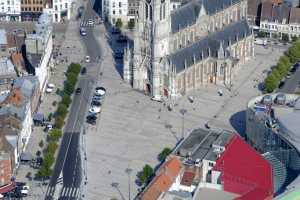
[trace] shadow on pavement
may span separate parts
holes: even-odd
[[[230,122],[230,123],[235,130],[240,136],[244,138],[246,133],[245,134],[246,128],[246,111],[244,110],[242,111],[240,111],[232,115],[229,120]]]

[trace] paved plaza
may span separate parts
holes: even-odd
[[[194,128],[204,127],[204,124],[209,121],[211,126],[221,128],[238,131],[242,136],[244,133],[244,110],[248,100],[252,97],[260,94],[258,88],[260,83],[264,78],[266,74],[264,71],[274,65],[280,56],[287,47],[283,46],[275,48],[269,47],[256,46],[256,58],[245,64],[236,75],[231,92],[224,88],[220,88],[213,86],[206,87],[188,94],[194,96],[195,100],[194,103],[190,103],[186,97],[182,97],[172,111],[168,111],[167,107],[162,103],[151,101],[149,97],[132,89],[129,85],[123,82],[120,75],[117,71],[115,66],[120,66],[113,60],[111,51],[103,37],[98,37],[98,42],[102,45],[103,49],[104,59],[102,63],[102,68],[103,76],[100,78],[99,85],[106,87],[108,92],[104,104],[100,119],[96,127],[88,126],[86,138],[87,158],[87,175],[88,179],[86,199],[93,200],[101,199],[105,200],[109,200],[113,198],[122,199],[128,199],[128,182],[130,178],[131,194],[132,198],[137,192],[137,187],[135,181],[137,172],[140,171],[145,164],[149,164],[154,167],[158,164],[157,156],[164,147],[173,147],[182,136],[183,124],[183,117],[180,113],[180,109],[186,109],[184,124],[184,135],[188,134]],[[105,32],[103,28],[95,30],[95,34],[104,36]],[[128,167],[133,170],[129,178],[125,171]],[[217,94],[218,89],[222,89],[224,93],[222,97]],[[119,183],[117,188],[111,186],[112,183]]]

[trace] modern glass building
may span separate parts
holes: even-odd
[[[300,96],[292,94],[282,94],[276,93],[256,97],[250,100],[248,103],[246,114],[246,138],[247,142],[265,157],[273,166],[273,173],[274,191],[278,193],[282,192],[292,181],[295,177],[299,176],[300,168]]]

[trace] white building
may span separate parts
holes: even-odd
[[[0,0],[0,20],[3,21],[20,21],[21,19],[21,0]]]
[[[36,34],[28,34],[25,41],[26,49],[26,55],[28,60],[30,64],[28,67],[31,74],[35,75],[38,79],[40,84],[40,89],[42,93],[44,91],[49,77],[50,66],[52,65],[52,52],[53,48],[52,31],[52,20],[50,14],[43,13],[36,24]]]
[[[123,23],[124,26],[128,20],[128,0],[103,0],[102,3],[102,18],[112,24],[115,24],[118,19],[121,19]]]
[[[288,6],[284,4],[276,5],[274,5],[270,2],[265,2],[262,4],[262,8],[260,24],[260,31],[267,32],[270,36],[271,37],[277,37],[282,38],[283,35],[287,35],[290,40],[293,37],[299,37],[300,35],[300,8],[293,8]]]
[[[51,15],[53,19],[53,22],[57,23],[61,22],[65,19],[66,20],[70,20],[72,12],[73,12],[73,0],[51,0],[51,1],[46,3],[45,5],[44,12],[45,12]]]

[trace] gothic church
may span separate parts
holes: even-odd
[[[164,96],[171,99],[185,94],[189,91],[202,87],[208,84],[222,85],[228,88],[232,86],[232,78],[240,66],[254,56],[254,38],[247,22],[247,0],[192,0],[171,13],[169,9],[170,0],[140,0],[139,16],[136,22],[136,28],[133,48],[127,48],[124,54],[124,59],[123,78],[136,89],[143,91],[151,95],[154,100],[161,100]]]

